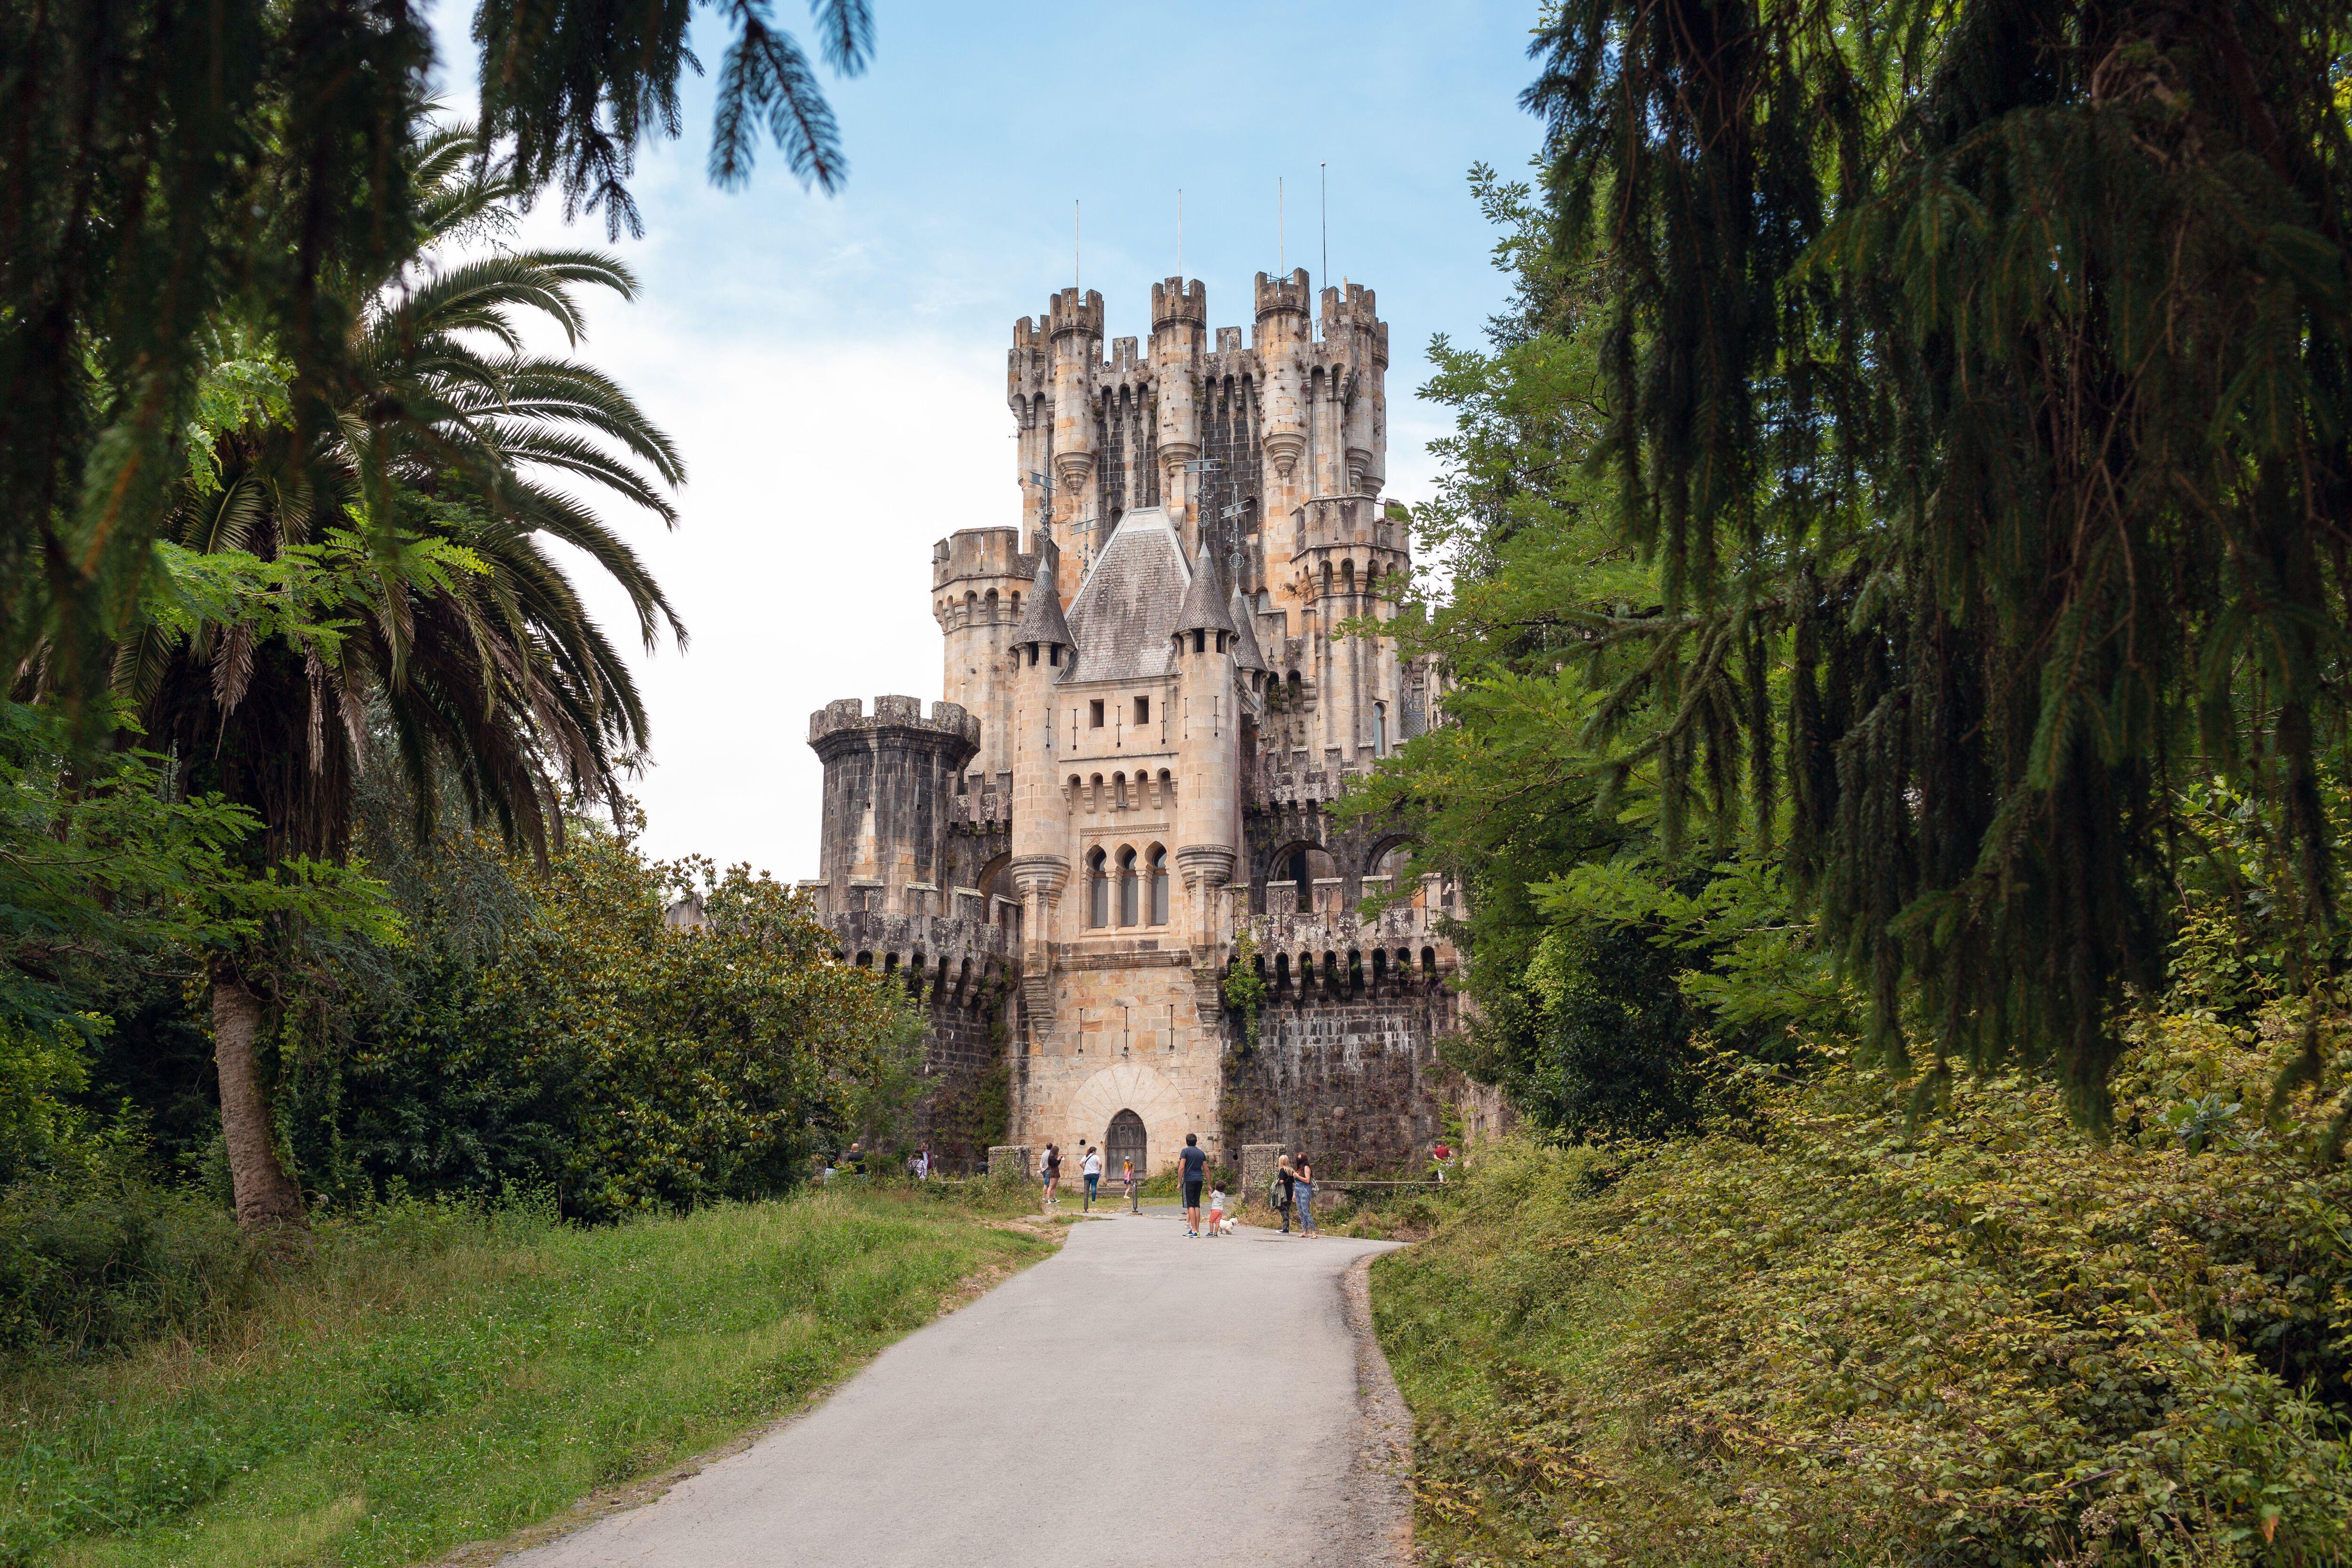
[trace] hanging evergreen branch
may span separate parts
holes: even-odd
[[[2227,777],[2263,803],[2294,864],[2305,929],[2325,932],[2336,899],[2318,769],[2343,737],[2347,526],[2347,135],[2337,78],[2352,25],[2344,5],[2263,0],[2212,5],[1820,0],[1567,0],[1535,42],[1544,67],[1526,102],[1546,117],[1557,246],[1610,280],[1612,423],[1600,457],[1617,476],[1620,526],[1659,562],[1665,612],[1605,632],[1658,647],[1641,676],[1671,720],[1626,752],[1661,759],[1668,842],[1693,810],[1713,816],[1718,841],[1742,799],[1768,829],[1787,789],[1788,865],[1874,1005],[1873,1041],[1892,1066],[1927,1040],[1931,1093],[1952,1061],[2048,1063],[2084,1119],[2103,1119],[2117,1001],[2161,977],[2178,790],[2194,779]]]

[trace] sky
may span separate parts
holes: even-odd
[[[1252,277],[1286,262],[1325,285],[1318,174],[1328,176],[1328,279],[1371,285],[1391,329],[1389,494],[1411,504],[1427,493],[1435,471],[1424,445],[1449,426],[1446,412],[1418,400],[1433,334],[1474,340],[1507,293],[1465,181],[1474,162],[1523,171],[1540,137],[1518,107],[1534,1],[1143,5],[1118,0],[1008,5],[877,0],[877,55],[863,78],[826,79],[850,167],[838,194],[804,192],[770,146],[747,189],[721,192],[706,179],[712,96],[707,77],[686,87],[684,136],[645,150],[634,186],[646,233],[608,244],[599,215],[565,227],[551,198],[524,225],[529,242],[611,248],[638,275],[637,299],[593,298],[583,357],[615,376],[681,446],[688,470],[677,530],[619,516],[683,616],[691,641],[634,660],[651,716],[652,766],[634,783],[656,856],[699,853],[800,880],[817,865],[821,768],[805,743],[810,712],[845,695],[941,695],[941,639],[929,610],[931,545],[959,528],[1017,525],[1021,509],[1003,372],[1014,321],[1076,278],[1105,296],[1108,337],[1149,337],[1149,285],[1178,271],[1177,192],[1182,193],[1182,271],[1207,283],[1212,326],[1250,326]],[[445,99],[462,111],[472,98],[470,6],[444,4],[436,15]],[[621,597],[582,573],[583,590],[617,641],[629,622]],[[715,67],[726,37],[706,9],[693,37],[697,54]]]

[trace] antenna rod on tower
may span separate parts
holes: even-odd
[[[1080,263],[1082,229],[1082,202],[1074,199],[1074,288],[1082,285],[1082,275]]]
[[[1328,162],[1318,162],[1321,183],[1321,227],[1322,262],[1320,277],[1328,282]]]
[[[1177,221],[1177,246],[1179,268],[1178,275],[1180,281],[1183,276],[1182,247],[1182,193],[1181,186],[1177,192],[1176,215]]]
[[[1277,176],[1278,274],[1286,272],[1286,243],[1285,230],[1283,179]]]

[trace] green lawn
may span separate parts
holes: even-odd
[[[656,1471],[807,1403],[879,1348],[933,1316],[965,1281],[1036,1261],[1050,1243],[995,1228],[971,1208],[892,1194],[838,1192],[585,1231],[520,1215],[473,1216],[417,1207],[320,1229],[311,1256],[289,1265],[227,1338],[157,1345],[92,1366],[18,1370],[1,1387],[0,1475],[7,1481],[0,1563],[249,1565],[415,1563],[553,1517],[592,1490]]]

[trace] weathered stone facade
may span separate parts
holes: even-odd
[[[1434,1041],[1455,1024],[1451,889],[1437,878],[1398,888],[1406,847],[1395,833],[1333,824],[1326,810],[1355,774],[1438,717],[1435,672],[1400,659],[1392,639],[1339,629],[1394,614],[1390,586],[1411,569],[1406,522],[1381,503],[1388,333],[1369,288],[1324,289],[1311,322],[1305,270],[1255,280],[1255,330],[1209,329],[1205,285],[1175,277],[1153,287],[1150,347],[1119,338],[1104,357],[1101,296],[1063,289],[1042,319],[1017,323],[1008,371],[1025,527],[957,530],[933,549],[934,612],[943,632],[945,702],[841,700],[812,716],[811,742],[825,766],[822,875],[810,885],[848,958],[898,971],[931,1010],[932,1138],[951,1165],[986,1157],[971,1096],[1003,1087],[1001,1150],[1092,1141],[1163,1169],[1191,1133],[1230,1165],[1244,1141],[1307,1145],[1330,1174],[1402,1166],[1434,1138],[1449,1105],[1483,1123],[1496,1110],[1438,1061]],[[1253,1042],[1223,1001],[1223,981],[1245,930],[1271,989]]]

